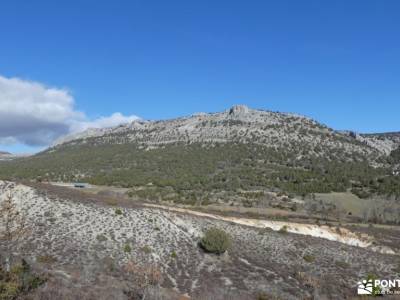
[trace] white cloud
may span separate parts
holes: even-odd
[[[118,112],[117,112],[108,117],[101,117],[92,121],[81,121],[73,122],[71,126],[71,132],[74,133],[83,131],[89,128],[104,128],[117,126],[121,124],[131,123],[132,122],[139,119],[141,119],[134,115],[130,116],[125,116]]]
[[[74,106],[74,99],[68,90],[48,87],[40,83],[13,78],[8,78],[0,76],[0,144],[14,144],[19,143],[32,146],[43,146],[48,145],[61,136],[71,133],[76,133],[89,128],[101,128],[115,126],[138,119],[138,116],[125,116],[120,113],[115,113],[108,117],[102,117],[95,120],[89,120],[84,113],[76,110]]]

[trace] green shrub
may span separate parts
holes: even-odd
[[[265,293],[266,292],[261,292],[256,296],[256,300],[278,300],[281,299],[273,295]]]
[[[397,275],[398,274],[399,277],[400,275],[400,262],[397,267],[394,268],[394,273],[395,271]]]
[[[335,265],[340,268],[346,269],[350,267],[350,264],[344,261],[335,261]]]
[[[107,241],[107,237],[105,235],[101,234],[100,234],[96,236],[96,239],[100,242],[102,242]]]
[[[288,232],[288,228],[287,225],[285,225],[281,227],[278,232],[280,233],[284,233],[284,234]]]
[[[341,228],[338,226],[335,228],[336,233],[340,235],[342,234]]]
[[[311,255],[307,255],[303,256],[303,258],[306,262],[311,263],[315,261],[315,256]]]
[[[56,258],[50,255],[40,255],[42,256],[37,256],[36,259],[39,263],[47,264],[51,264],[56,262],[57,260]]]
[[[177,253],[174,251],[172,251],[171,254],[171,258],[175,258],[173,259],[177,258]]]
[[[45,282],[45,278],[40,277],[33,273],[28,263],[24,260],[19,264],[15,265],[11,268],[10,272],[3,271],[0,267],[0,300],[10,300],[22,298],[22,295],[27,293],[34,289],[35,289]]]
[[[130,245],[128,244],[127,243],[124,247],[124,252],[127,253],[131,253],[132,249]]]
[[[147,245],[144,246],[140,249],[146,254],[150,254],[152,251],[151,247],[150,247]]]
[[[7,281],[9,282],[0,282],[0,299],[8,300],[16,299],[19,294],[21,293],[19,284],[16,282],[11,282]]]
[[[351,191],[353,194],[357,196],[361,199],[365,199],[371,196],[371,194],[367,191],[363,189],[357,188],[352,188]]]
[[[204,236],[203,237],[200,242],[201,247],[206,251],[212,253],[221,254],[225,252],[231,245],[231,238],[229,234],[222,230],[217,228],[211,228],[206,231]]]
[[[380,286],[374,286],[372,291],[372,295],[376,296],[380,295],[381,291],[382,291]],[[372,274],[368,274],[367,279],[369,282],[370,280],[375,281],[378,277],[376,275]]]
[[[118,215],[122,215],[123,214],[121,209],[117,208],[116,210],[115,208],[115,214]]]

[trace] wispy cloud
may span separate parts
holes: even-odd
[[[89,128],[104,128],[117,126],[121,124],[124,124],[132,122],[136,120],[141,119],[140,118],[134,115],[129,116],[125,116],[119,112],[115,112],[117,113],[113,113],[111,116],[105,117],[101,117],[92,121],[84,121],[80,120],[76,121],[73,121],[70,128],[72,133],[80,132],[85,130]]]
[[[115,126],[138,119],[138,116],[125,116],[120,113],[114,113],[110,116],[97,118],[99,119],[91,120],[83,112],[76,110],[74,98],[68,90],[58,88],[48,87],[41,83],[14,78],[7,78],[0,75],[0,145],[24,144],[30,146],[45,146],[51,144],[58,138],[67,134],[79,132],[89,128],[101,128]]]

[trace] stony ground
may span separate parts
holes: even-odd
[[[15,252],[47,271],[70,290],[85,290],[85,295],[90,295],[90,288],[102,291],[95,298],[114,299],[126,299],[123,289],[130,283],[121,273],[124,265],[132,261],[139,264],[156,265],[162,270],[164,280],[162,284],[165,291],[174,291],[175,295],[162,299],[177,299],[178,295],[186,295],[196,299],[256,299],[262,295],[279,299],[341,299],[355,297],[357,281],[371,274],[384,278],[395,278],[400,272],[400,256],[377,253],[369,250],[323,239],[289,233],[280,233],[265,229],[258,229],[192,215],[152,208],[148,208],[124,202],[119,203],[105,198],[90,196],[64,188],[42,185],[36,189],[23,185],[0,181],[0,199],[4,199],[7,192],[11,191],[20,209],[26,212],[31,229],[30,233]],[[233,237],[233,246],[227,253],[221,256],[206,254],[197,246],[204,230],[214,225],[225,230]],[[130,245],[131,251],[126,251],[126,245]],[[118,208],[122,214],[117,213]]]

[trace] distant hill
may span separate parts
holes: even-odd
[[[13,158],[13,155],[11,153],[4,151],[0,151],[0,161],[12,159],[10,158]]]
[[[210,144],[231,142],[245,144],[251,143],[274,148],[283,148],[287,151],[298,151],[303,152],[303,156],[315,155],[322,156],[328,152],[340,155],[337,151],[342,152],[342,158],[346,155],[358,155],[376,158],[383,154],[387,155],[400,145],[400,136],[397,140],[389,136],[362,135],[350,132],[338,132],[314,120],[297,114],[283,113],[251,109],[245,106],[237,105],[226,111],[219,113],[200,113],[187,117],[161,121],[135,121],[129,124],[107,129],[92,129],[73,135],[65,137],[57,142],[52,150],[57,150],[62,146],[92,143],[97,144],[113,144],[136,143],[145,148],[151,149],[177,143],[184,143],[188,144],[199,143]]]
[[[32,154],[24,153],[26,154],[15,154],[8,152],[4,151],[0,151],[0,159],[1,161],[17,159],[18,158],[28,157]]]
[[[63,138],[50,148],[34,156],[3,164],[0,169],[0,178],[36,178],[67,181],[87,181],[92,183],[130,187],[151,186],[151,192],[160,195],[179,195],[179,199],[196,199],[205,195],[231,192],[236,195],[242,191],[252,191],[265,189],[276,190],[303,195],[318,192],[343,191],[351,189],[363,196],[377,194],[400,195],[399,177],[393,176],[393,158],[391,154],[399,148],[400,142],[396,134],[359,134],[352,132],[339,132],[305,116],[294,114],[251,109],[245,106],[238,105],[219,113],[201,113],[186,117],[160,121],[135,121],[129,124],[107,129],[93,129]]]
[[[359,136],[371,145],[383,149],[387,152],[386,153],[390,154],[390,152],[394,150],[400,146],[400,132],[390,132],[386,133],[363,134],[359,135]]]

